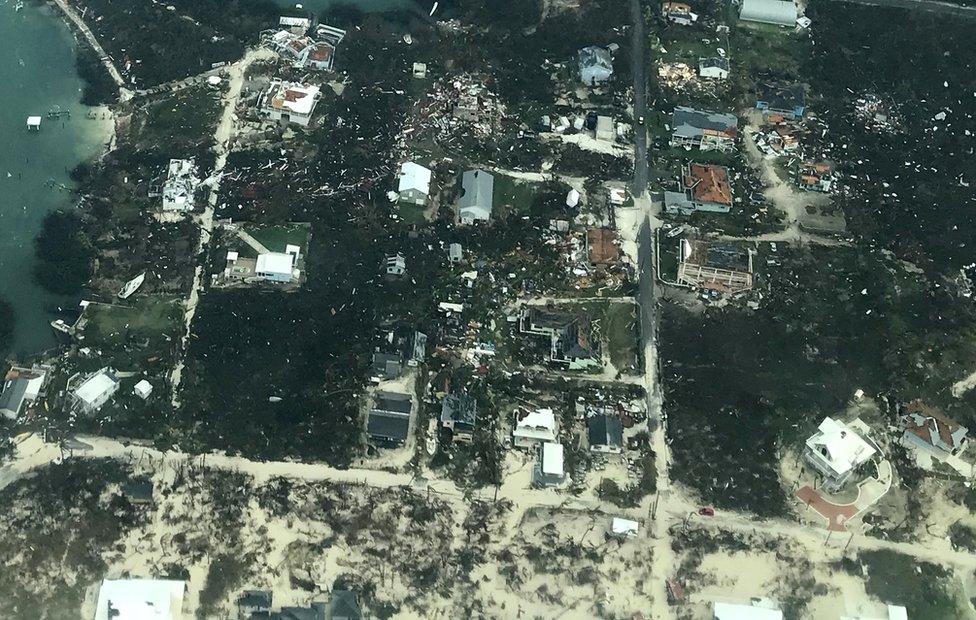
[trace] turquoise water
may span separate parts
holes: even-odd
[[[33,243],[45,214],[57,208],[71,206],[74,202],[71,192],[61,188],[70,186],[69,171],[78,163],[99,154],[110,137],[109,122],[87,119],[89,109],[79,103],[82,84],[75,71],[73,37],[58,13],[48,7],[25,2],[20,11],[15,10],[13,0],[0,0],[0,164],[0,295],[14,306],[16,323],[12,353],[16,355],[39,352],[55,343],[49,323],[59,305],[73,305],[77,300],[57,298],[46,293],[32,282]],[[29,115],[41,115],[43,119],[39,132],[27,132],[26,120]],[[56,106],[71,112],[70,120],[49,119],[47,113]]]

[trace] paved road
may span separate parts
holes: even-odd
[[[634,106],[635,122],[638,117],[646,117],[646,99],[647,92],[646,71],[644,62],[645,54],[645,36],[643,14],[640,0],[630,0],[633,25],[632,34],[632,62],[635,97]],[[646,190],[648,176],[647,153],[647,135],[646,126],[635,125],[635,167],[633,185],[633,192],[635,196],[640,196]]]

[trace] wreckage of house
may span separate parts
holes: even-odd
[[[680,259],[678,267],[677,283],[697,289],[710,290],[733,295],[750,290],[753,286],[752,251],[734,242],[722,243],[683,239],[680,242]]]
[[[695,148],[705,151],[731,152],[735,147],[735,140],[738,134],[738,118],[733,114],[698,110],[689,107],[679,106],[674,109],[671,122],[672,130],[671,146],[691,149]]]
[[[693,12],[691,6],[685,3],[677,2],[664,2],[662,5],[662,16],[669,22],[681,25],[691,25],[698,21],[698,15]]]
[[[600,341],[592,321],[587,317],[564,312],[552,311],[541,308],[531,307],[524,310],[520,319],[520,330],[527,334],[547,336],[550,340],[549,362],[568,370],[583,370],[601,368],[602,362]]]
[[[612,57],[608,49],[602,47],[592,46],[579,49],[578,56],[578,61],[581,81],[585,84],[593,86],[604,82],[610,78],[613,73],[612,61]]]
[[[797,176],[797,183],[798,187],[805,190],[826,193],[833,191],[835,179],[833,164],[825,161],[817,162],[806,161],[801,164]]]
[[[189,159],[170,159],[167,171],[167,177],[162,189],[162,211],[167,212],[187,212],[193,210],[195,203],[195,193],[200,181],[197,175],[197,170],[193,158]]]
[[[904,430],[903,443],[917,446],[930,450],[938,450],[955,456],[964,450],[967,442],[968,429],[949,417],[939,409],[928,405],[919,399],[908,403],[902,407],[900,422]]]
[[[686,216],[698,211],[706,212],[727,213],[732,209],[732,192],[727,167],[707,164],[691,163],[683,171],[681,182],[681,191],[664,191],[665,210],[669,214]]]

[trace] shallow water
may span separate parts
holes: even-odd
[[[0,295],[14,307],[16,323],[12,353],[18,355],[38,352],[54,344],[54,335],[49,323],[59,305],[74,305],[77,300],[58,298],[43,291],[32,281],[33,243],[45,214],[60,207],[70,207],[74,202],[68,172],[78,163],[99,154],[110,137],[110,121],[88,119],[90,109],[80,104],[82,83],[75,71],[74,39],[54,9],[25,2],[21,10],[15,10],[15,1],[0,1],[0,102]],[[39,132],[28,132],[25,119],[33,114],[43,116]],[[56,107],[70,112],[70,118],[48,118],[47,113]],[[99,110],[98,117],[108,115]]]

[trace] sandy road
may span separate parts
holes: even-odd
[[[199,227],[200,235],[196,255],[205,251],[211,238],[214,224],[214,210],[218,199],[221,175],[226,163],[236,128],[236,119],[235,112],[240,99],[246,70],[255,61],[272,57],[272,52],[266,48],[248,49],[243,58],[228,67],[228,89],[223,98],[224,105],[220,119],[214,133],[214,152],[216,156],[214,167],[211,176],[215,179],[204,211],[195,218]],[[179,407],[178,389],[181,382],[184,359],[187,350],[192,322],[199,299],[199,293],[202,287],[204,264],[198,264],[195,269],[193,282],[185,304],[184,327],[179,355],[171,374],[170,381],[173,407]]]
[[[67,0],[53,0],[65,15],[79,30],[96,53],[112,79],[119,88],[120,101],[125,101],[131,97],[132,93],[125,88],[125,80],[111,58],[102,47],[93,33],[81,17],[70,5]]]

